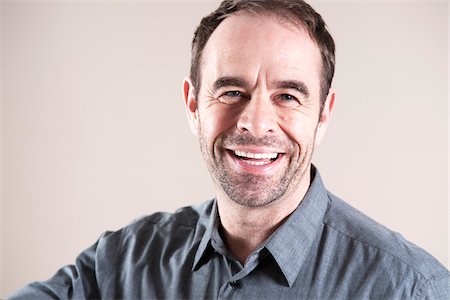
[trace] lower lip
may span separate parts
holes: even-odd
[[[237,158],[231,151],[227,151],[228,156],[231,160],[239,172],[248,173],[258,175],[270,175],[275,173],[283,158],[283,154],[279,154],[277,159],[266,164],[260,165],[252,165],[246,162],[246,160]]]

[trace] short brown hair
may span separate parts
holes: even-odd
[[[310,5],[301,0],[225,0],[221,4],[214,12],[203,18],[195,32],[192,44],[192,53],[190,75],[195,91],[196,98],[198,98],[198,94],[200,87],[200,68],[203,50],[212,33],[224,19],[237,12],[242,11],[250,13],[264,13],[273,14],[288,21],[303,26],[311,38],[318,46],[320,50],[322,59],[321,90],[321,102],[324,103],[333,79],[335,66],[335,45],[323,19]]]

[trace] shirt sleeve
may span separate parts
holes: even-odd
[[[446,300],[450,299],[450,274],[447,272],[448,273],[444,274],[431,282],[428,283],[424,292],[419,298],[422,299],[430,299],[437,300],[441,299]]]
[[[74,265],[69,265],[62,268],[49,280],[38,282],[34,282],[22,288],[11,295],[7,299],[97,299],[101,298],[99,290],[99,282],[101,276],[105,271],[104,258],[105,250],[102,246],[104,239],[108,234],[107,232],[92,246],[85,250],[78,256]]]

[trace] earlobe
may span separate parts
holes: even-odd
[[[194,135],[198,135],[198,122],[199,124],[198,115],[198,109],[197,100],[195,96],[195,90],[192,82],[189,77],[186,77],[183,82],[183,94],[185,105],[186,112],[191,130]]]
[[[316,133],[315,146],[318,146],[322,141],[329,124],[331,116],[331,114],[334,108],[336,93],[334,89],[330,88],[330,89],[325,102],[321,113],[319,119]]]

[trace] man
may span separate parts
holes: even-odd
[[[335,92],[330,88],[334,72],[334,43],[321,17],[306,3],[296,0],[244,0],[240,1],[224,1],[215,12],[203,19],[194,36],[190,77],[184,81],[184,95],[189,123],[193,132],[199,137],[201,151],[214,182],[216,198],[199,206],[182,208],[173,214],[158,213],[141,219],[118,231],[105,233],[97,242],[78,257],[76,265],[63,268],[51,280],[30,284],[10,298],[201,299],[207,298],[280,299],[392,299],[415,298],[448,299],[450,295],[450,273],[431,256],[352,208],[325,190],[317,169],[311,163],[312,153],[324,136],[335,101]]]

